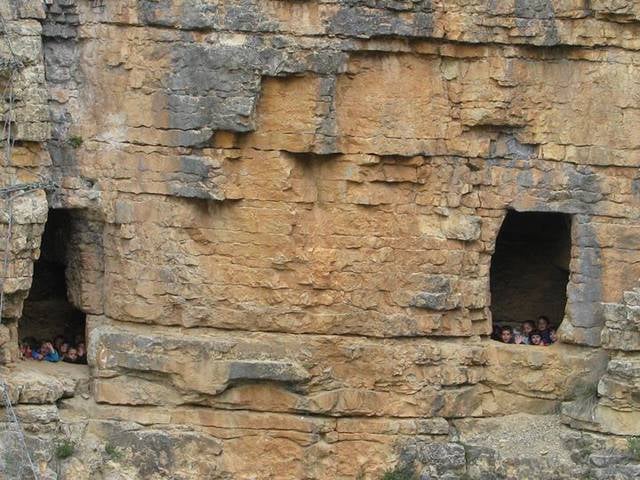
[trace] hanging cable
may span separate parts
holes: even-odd
[[[12,453],[12,457],[19,457],[11,459],[15,462],[20,462],[16,474],[16,478],[24,479],[24,474],[22,467],[25,462],[33,474],[35,480],[39,479],[38,471],[36,466],[30,456],[26,443],[25,437],[12,404],[9,393],[9,387],[4,380],[0,378],[0,385],[2,404],[4,408],[8,422],[8,429],[9,433],[16,437],[18,446]]]
[[[7,104],[5,111],[2,134],[2,139],[4,143],[4,168],[11,166],[12,153],[14,142],[14,138],[12,135],[13,107],[15,102],[14,93],[14,83],[16,75],[17,65],[16,56],[11,43],[7,26],[3,16],[0,14],[0,27],[11,57],[9,64],[10,70],[5,92],[4,98]],[[0,285],[0,319],[2,318],[4,305],[5,286],[8,275],[8,271],[11,249],[11,244],[13,224],[13,199],[11,196],[12,186],[2,187],[9,194],[7,213],[8,213],[7,228],[7,233],[5,237],[3,258],[2,263],[2,282]]]

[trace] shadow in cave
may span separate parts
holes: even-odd
[[[490,270],[491,310],[494,325],[519,327],[526,320],[535,321],[541,315],[548,317],[552,326],[557,328],[563,319],[567,298],[566,294],[571,254],[571,216],[559,213],[525,212],[509,211],[499,232]]]
[[[35,263],[32,284],[29,294],[24,303],[23,312],[18,324],[19,337],[22,343],[27,338],[32,347],[39,347],[43,341],[54,342],[55,338],[61,336],[73,346],[85,341],[86,315],[68,301],[68,296],[66,272],[72,225],[71,210],[49,210],[48,217],[42,239],[40,257]]]

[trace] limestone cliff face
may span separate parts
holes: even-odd
[[[430,478],[634,478],[640,468],[627,458],[584,453],[623,445],[617,435],[640,435],[640,47],[640,3],[632,0],[334,0],[312,1],[258,0],[10,0],[0,5],[5,31],[0,39],[0,83],[13,88],[15,99],[4,98],[16,144],[0,170],[2,186],[41,183],[19,198],[2,197],[1,245],[13,221],[0,343],[3,363],[15,363],[19,322],[49,208],[72,210],[67,275],[69,301],[88,315],[90,388],[48,387],[52,393],[15,401],[44,404],[52,439],[64,432],[84,446],[58,473],[65,478],[179,478],[288,479],[377,478],[393,465],[410,466]],[[487,339],[491,329],[490,266],[500,228],[508,211],[564,213],[571,219],[569,281],[560,343],[546,349],[494,344]],[[524,413],[516,426],[545,425],[576,455],[526,461],[526,450],[510,457],[482,439],[482,432],[500,431],[500,416]],[[104,462],[95,452],[100,441],[119,446],[123,454]],[[65,403],[73,417],[60,417],[52,404],[74,392],[83,391]],[[44,471],[56,462],[51,446],[38,446]],[[26,424],[37,433],[38,416],[25,405]],[[559,407],[568,428],[555,423]],[[582,398],[585,384],[594,387],[591,397]]]

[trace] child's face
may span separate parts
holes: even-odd
[[[531,335],[531,340],[532,344],[536,345],[540,345],[541,341],[541,336],[539,335],[533,335],[532,337]]]
[[[69,344],[65,342],[61,344],[59,349],[61,353],[66,353],[69,349]]]
[[[510,342],[512,337],[512,333],[511,332],[507,330],[503,330],[501,333],[501,338],[504,343],[508,343]]]
[[[73,360],[76,360],[78,356],[77,351],[76,349],[72,348],[70,349],[69,349],[67,353],[67,357]]]
[[[537,323],[538,323],[538,330],[546,330],[548,327],[548,323],[546,319],[540,318]]]
[[[523,332],[527,335],[529,335],[533,330],[533,325],[529,323],[524,323],[523,326]]]

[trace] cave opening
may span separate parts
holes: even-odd
[[[563,320],[567,298],[567,286],[569,278],[571,253],[571,219],[570,215],[560,213],[508,211],[498,235],[490,269],[491,309],[494,328],[498,326],[510,326],[519,331],[526,320],[536,322],[540,316],[548,317],[551,328],[557,328]]]
[[[29,345],[33,349],[37,349],[46,341],[53,343],[62,336],[68,348],[76,348],[85,341],[86,315],[69,301],[68,294],[67,272],[69,253],[72,247],[70,242],[72,221],[72,214],[70,210],[50,209],[42,238],[39,259],[35,262],[31,288],[23,306],[23,312],[18,324],[18,332],[21,343]],[[79,359],[77,363],[84,363],[83,359]]]

